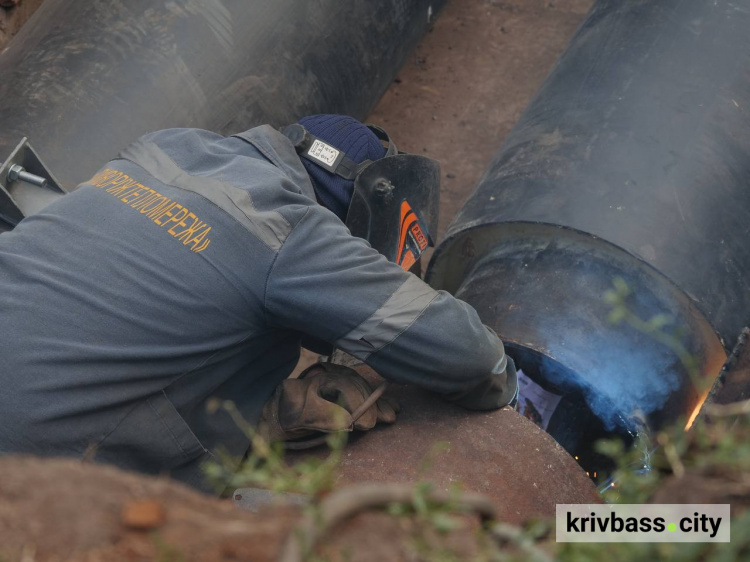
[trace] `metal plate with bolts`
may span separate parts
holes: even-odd
[[[25,217],[36,213],[55,200],[68,193],[46,167],[24,136],[0,168],[0,232],[11,230]]]

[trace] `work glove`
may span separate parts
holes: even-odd
[[[353,369],[339,365],[327,363],[317,363],[306,370],[297,378],[283,381],[264,405],[259,426],[259,434],[270,442],[296,440],[318,432],[329,433],[338,431],[369,430],[379,422],[394,423],[399,408],[397,403],[382,397],[371,405],[355,420],[352,416],[374,392],[368,382]]]
[[[466,390],[445,395],[448,400],[470,410],[491,410],[509,406],[515,408],[518,398],[518,382],[516,368],[514,362],[510,357],[506,356],[507,363],[502,371],[491,374],[479,384]]]

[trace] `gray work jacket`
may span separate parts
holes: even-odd
[[[193,485],[203,486],[199,465],[222,446],[235,456],[245,453],[249,440],[225,412],[206,413],[210,397],[234,401],[246,420],[256,422],[266,399],[297,364],[302,333],[324,340],[360,358],[388,379],[420,385],[441,393],[457,393],[476,385],[505,365],[503,346],[468,305],[432,288],[382,257],[363,240],[352,236],[336,215],[316,203],[312,185],[289,140],[267,125],[228,138],[196,129],[165,130],[143,136],[79,188],[0,236],[0,452],[82,456],[87,451],[99,460],[150,473],[168,473]]]

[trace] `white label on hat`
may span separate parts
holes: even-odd
[[[340,152],[340,151],[321,141],[316,139],[308,151],[308,155],[322,162],[331,168],[333,166]]]

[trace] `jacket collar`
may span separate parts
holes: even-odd
[[[301,190],[303,194],[315,201],[317,200],[312,183],[290,140],[280,132],[269,125],[262,125],[231,136],[244,140],[251,144],[273,164],[284,172]]]

